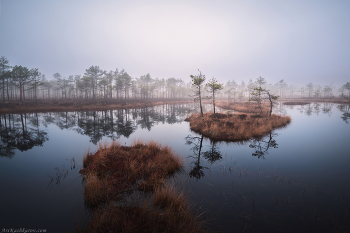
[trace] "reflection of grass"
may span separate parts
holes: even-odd
[[[57,185],[58,185],[64,180],[68,177],[68,173],[69,171],[67,167],[66,169],[64,164],[63,166],[63,169],[61,170],[57,167],[53,168],[56,170],[54,177],[53,177],[47,173],[47,174],[51,179],[47,187],[47,188],[51,189],[54,183]],[[71,170],[75,169],[75,158],[73,157],[74,158],[70,159],[71,166]]]
[[[173,186],[168,186],[164,188],[158,188],[154,193],[154,199],[153,201],[154,205],[159,206],[163,208],[167,208],[171,210],[178,211],[186,211],[188,207],[186,198],[184,196],[183,192],[179,193],[177,193]]]
[[[260,117],[255,115],[239,114],[224,114],[218,113],[216,114],[206,113],[203,118],[198,114],[192,114],[189,118],[185,119],[190,122],[190,128],[195,131],[201,133],[205,136],[215,140],[231,140],[229,141],[247,140],[252,137],[260,137],[264,135],[274,129],[285,126],[290,123],[291,119],[289,116],[281,116],[273,114],[271,117],[265,116]]]
[[[177,232],[189,233],[204,232],[200,230],[200,224],[198,220],[196,220],[188,210],[178,209],[177,210],[171,209],[160,209],[152,205],[148,202],[143,202],[145,203],[132,206],[128,205],[124,206],[117,206],[111,204],[104,208],[100,208],[95,211],[91,220],[82,232],[131,232],[129,233],[138,232],[170,232],[179,233]]]
[[[192,214],[187,202],[182,193],[177,193],[172,186],[162,186],[166,177],[181,169],[183,162],[169,147],[162,147],[158,144],[152,141],[147,144],[141,141],[137,141],[130,147],[122,146],[115,141],[111,144],[103,143],[99,143],[97,152],[93,154],[86,153],[83,160],[84,167],[80,172],[83,174],[86,182],[84,196],[86,205],[93,208],[93,215],[91,220],[83,230],[77,230],[80,232],[200,232],[200,222]],[[130,193],[136,189],[146,191],[150,194],[154,193],[154,198],[143,200],[136,198],[132,204],[127,204],[122,206],[116,205],[115,201],[121,200],[123,195]]]

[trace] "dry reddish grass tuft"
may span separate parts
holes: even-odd
[[[86,182],[84,190],[84,199],[87,206],[94,208],[103,203],[118,199],[118,195],[115,192],[112,186],[110,185],[109,184],[107,179],[98,179],[97,176],[92,175],[85,178]]]
[[[88,152],[84,157],[84,169],[80,170],[86,179],[87,183],[85,189],[85,201],[87,205],[92,206],[104,201],[107,202],[111,197],[115,196],[119,193],[129,190],[133,184],[139,183],[138,188],[140,190],[151,191],[163,184],[163,179],[182,168],[183,162],[179,156],[174,155],[173,151],[168,147],[161,147],[161,145],[151,141],[150,143],[146,144],[140,141],[136,141],[132,147],[125,147],[116,142],[109,145],[106,143],[99,143],[97,152],[91,156]],[[115,193],[112,195],[111,190]]]
[[[83,167],[85,168],[93,161],[92,158],[90,154],[90,146],[87,151],[84,153],[83,160]]]
[[[219,113],[215,114],[210,113],[206,113],[203,118],[198,114],[192,114],[189,118],[185,119],[190,122],[190,126],[191,130],[198,132],[214,140],[237,141],[250,139],[252,137],[260,137],[264,135],[272,130],[276,128],[283,127],[291,122],[291,118],[288,116],[283,116],[272,114],[270,117],[266,116],[262,116],[242,114],[223,114]]]
[[[164,187],[163,183],[166,177],[179,170],[183,166],[183,162],[180,157],[174,155],[173,151],[168,146],[162,147],[157,143],[152,141],[147,144],[141,141],[137,141],[130,147],[121,146],[117,141],[111,144],[105,143],[99,143],[97,152],[92,155],[87,152],[84,157],[84,169],[80,170],[86,181],[84,194],[85,204],[93,209],[93,214],[91,219],[85,227],[77,226],[76,232],[151,232],[203,232],[199,218],[194,216],[183,193],[178,193],[172,186],[168,185]],[[138,189],[154,192],[153,198],[140,201],[144,204],[139,204],[138,198],[130,205],[118,206],[114,201],[121,198],[120,193],[127,191],[134,190],[134,184],[138,184]]]
[[[185,211],[188,209],[187,200],[185,197],[183,192],[178,193],[173,186],[166,186],[168,187],[157,188],[154,193],[153,200],[153,204],[162,208],[165,208],[176,211]]]

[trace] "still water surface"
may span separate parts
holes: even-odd
[[[229,232],[235,231],[260,232],[300,232],[342,230],[350,229],[350,106],[326,103],[314,103],[309,105],[299,106],[285,106],[279,103],[273,111],[291,116],[293,122],[285,128],[274,131],[262,138],[239,143],[213,142],[191,131],[188,123],[183,121],[196,107],[190,104],[161,106],[142,109],[116,110],[89,112],[36,113],[30,114],[7,114],[1,116],[0,173],[0,229],[6,228],[47,229],[47,232],[74,232],[76,221],[85,219],[86,211],[84,204],[82,178],[78,172],[82,167],[83,154],[89,147],[91,151],[96,150],[96,144],[102,140],[119,140],[122,144],[131,145],[136,139],[154,140],[162,144],[171,146],[175,152],[185,159],[185,172],[178,176],[181,184],[196,212],[202,214],[206,220],[205,225],[214,231]]]

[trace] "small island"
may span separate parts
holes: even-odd
[[[183,162],[181,158],[173,153],[172,149],[167,146],[163,147],[155,142],[145,143],[141,141],[137,141],[131,146],[122,146],[115,141],[110,144],[106,143],[100,143],[97,152],[93,154],[87,152],[84,157],[83,164],[84,168],[80,171],[85,181],[84,200],[87,207],[91,209],[93,213],[91,218],[85,226],[77,226],[76,232],[181,232],[202,232],[200,221],[192,213],[186,198],[182,192],[179,193],[171,184],[164,185],[165,179],[170,177],[176,172],[181,170],[183,166]],[[137,191],[142,191],[139,194],[131,195]]]
[[[199,102],[200,113],[198,115],[194,113],[184,120],[190,122],[190,130],[200,133],[204,136],[216,141],[242,141],[251,139],[261,137],[275,129],[285,126],[291,122],[291,118],[288,116],[283,116],[272,114],[273,105],[275,100],[276,100],[280,97],[271,93],[261,85],[264,81],[261,77],[258,80],[261,84],[253,90],[250,94],[249,102],[234,103],[227,101],[221,101],[216,105],[228,110],[234,110],[234,114],[227,112],[226,114],[220,113],[215,113],[215,108],[216,104],[215,100],[215,93],[223,88],[223,84],[218,83],[215,78],[211,79],[205,86],[209,89],[209,92],[213,95],[209,97],[203,97],[201,94],[206,77],[199,71],[199,75],[191,75],[192,84],[196,98],[194,100]],[[203,113],[202,100],[207,98],[212,99],[213,113]]]
[[[200,114],[193,114],[185,120],[190,122],[190,128],[194,131],[200,133],[204,136],[217,141],[235,141],[248,140],[253,137],[261,137],[274,129],[286,126],[291,122],[291,118],[288,116],[282,116],[274,114],[270,116],[266,115],[261,116],[252,114],[233,114],[229,113],[225,114],[221,113],[205,113],[202,118]]]

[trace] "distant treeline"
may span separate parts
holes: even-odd
[[[124,69],[118,70],[105,71],[96,66],[92,66],[85,70],[84,75],[71,75],[68,77],[63,77],[58,73],[53,74],[53,80],[47,79],[45,75],[39,72],[38,68],[31,69],[21,66],[10,66],[9,62],[3,55],[0,59],[0,97],[3,102],[11,100],[17,100],[22,101],[28,99],[35,100],[39,99],[62,98],[87,99],[96,99],[107,98],[122,99],[175,98],[187,98],[193,94],[191,82],[185,82],[181,79],[177,79],[172,77],[167,79],[161,78],[152,78],[149,73],[137,78],[131,77]],[[322,86],[310,83],[304,87],[298,87],[287,84],[283,79],[274,84],[266,82],[265,78],[259,77],[254,82],[251,78],[246,84],[243,80],[239,85],[233,79],[227,82],[222,90],[218,93],[217,97],[235,101],[250,98],[250,94],[256,87],[261,86],[268,90],[273,94],[278,95],[282,98],[331,98],[335,97],[350,98],[350,82],[348,82],[341,87],[337,88],[331,85]],[[210,95],[207,90],[203,90],[202,95],[205,96]]]

